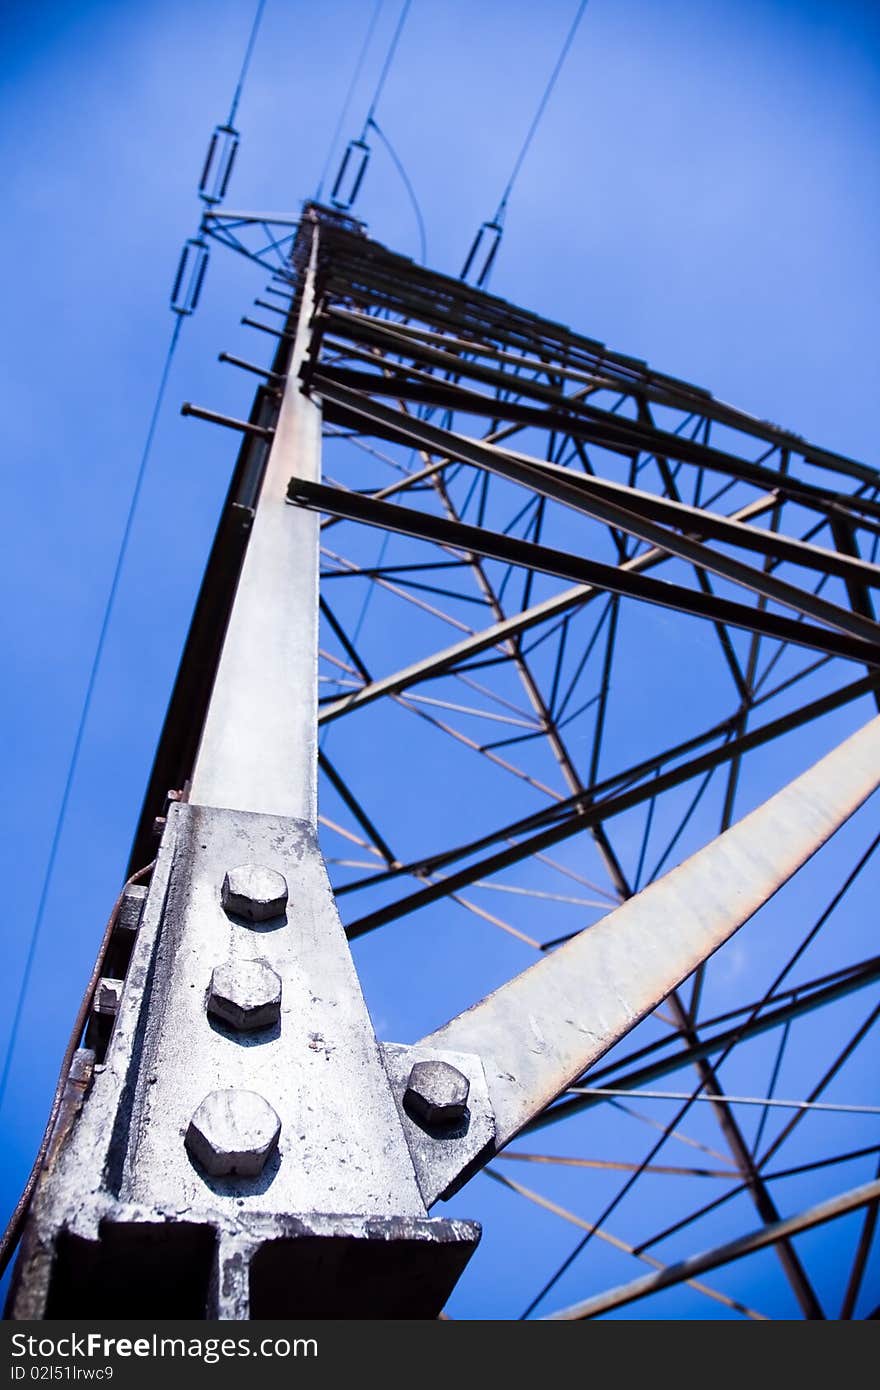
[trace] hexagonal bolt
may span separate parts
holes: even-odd
[[[282,874],[265,866],[256,864],[245,864],[229,870],[224,877],[221,894],[222,904],[227,913],[241,916],[253,922],[260,922],[284,914],[288,899],[288,885]]]
[[[218,1177],[236,1174],[245,1177],[256,1177],[261,1173],[269,1157],[276,1149],[282,1123],[272,1106],[259,1094],[245,1089],[228,1089],[210,1092],[195,1111],[185,1136],[185,1144],[191,1155],[210,1176]]]
[[[206,1005],[208,1013],[238,1031],[250,1031],[266,1027],[277,1022],[280,1016],[282,985],[281,978],[269,965],[259,960],[229,960],[213,970]]]
[[[418,1118],[427,1124],[436,1126],[449,1125],[463,1118],[466,1112],[469,1093],[469,1079],[451,1065],[441,1060],[418,1061],[412,1067],[404,1097],[405,1104]]]

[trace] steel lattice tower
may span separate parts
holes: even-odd
[[[720,1312],[757,1313],[704,1274],[770,1246],[805,1318],[827,1316],[799,1233],[863,1209],[853,1260],[837,1282],[849,1317],[868,1263],[880,1182],[835,1183],[847,1150],[798,1145],[794,1172],[818,1171],[836,1186],[792,1209],[767,1165],[811,1113],[763,1109],[757,1136],[744,1132],[726,1077],[754,1093],[757,1040],[783,1040],[764,1100],[771,1103],[788,1036],[807,1026],[822,1052],[810,1106],[869,1034],[877,1007],[843,1038],[834,1006],[880,980],[879,958],[854,959],[838,909],[854,876],[837,861],[792,908],[764,906],[856,811],[880,782],[877,702],[880,475],[581,335],[386,250],[349,216],[309,203],[263,302],[278,349],[262,377],[248,422],[186,406],[244,435],[167,716],[130,863],[131,879],[109,931],[103,975],[27,1230],[11,1306],[15,1318],[112,1314],[199,1316],[436,1316],[478,1242],[473,1221],[427,1216],[511,1143],[548,1129],[565,1152],[540,1156],[518,1143],[505,1155],[619,1182],[598,1221],[588,1221],[519,1181],[520,1163],[491,1164],[505,1190],[576,1225],[581,1244],[564,1266],[583,1279],[583,1296],[555,1315],[592,1318],[682,1282]],[[719,1177],[743,1224],[686,1264],[653,1248],[678,1229],[686,1243],[703,1194],[674,1199],[636,1241],[603,1226],[634,1184]],[[631,1162],[582,1153],[621,1114],[620,1097],[671,1078],[686,1097]],[[399,1016],[420,1020],[415,1044],[377,1043],[345,937],[370,977],[390,962],[415,985]],[[730,1008],[712,956],[757,912],[774,938]],[[700,1169],[669,1166],[659,1148],[698,1112],[715,1127],[713,1155]],[[583,1247],[594,1237],[647,1263],[643,1279],[592,1283]],[[834,912],[834,965],[789,976]],[[244,221],[218,212],[212,234],[227,240]],[[463,921],[480,937],[469,960]]]

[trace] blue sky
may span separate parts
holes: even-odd
[[[593,0],[514,194],[492,289],[848,455],[875,461],[877,253],[880,15],[871,3],[785,3],[781,0]],[[252,15],[250,0],[59,4],[7,3],[1,19],[7,73],[0,134],[8,211],[0,230],[6,276],[1,415],[5,437],[6,559],[0,621],[8,671],[0,691],[8,792],[3,801],[4,960],[0,1048],[5,1051],[57,808],[118,542],[172,323],[166,303],[181,243],[197,226],[195,188],[210,128],[225,116]],[[223,349],[262,359],[266,349],[238,320],[265,282],[260,270],[215,247],[200,311],[185,327],[152,455],[63,838],[4,1107],[1,1206],[11,1208],[39,1134],[72,1013],[121,877],[150,761],[235,448],[227,434],[178,416],[184,398],[239,415],[246,412],[252,386],[215,357]],[[575,6],[569,2],[416,0],[377,116],[409,172],[426,218],[429,264],[455,274],[478,224],[492,213]],[[290,212],[315,189],[369,13],[367,3],[269,1],[238,119],[243,142],[228,205]],[[413,213],[388,158],[377,150],[356,209],[377,238],[411,255],[418,249]],[[547,1266],[572,1238],[485,1181],[481,1197],[459,1196],[454,1210],[492,1220],[540,1221]],[[387,0],[345,134],[356,134],[398,7]],[[489,1276],[461,1291],[458,1316],[494,1316],[502,1298]],[[379,948],[362,962],[375,1013],[396,1022],[391,997],[402,981],[379,983]],[[785,1294],[768,1271],[768,1302],[783,1310]],[[656,1316],[682,1315],[672,1293]],[[853,826],[852,854],[869,833]]]

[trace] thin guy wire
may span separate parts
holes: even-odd
[[[42,926],[50,887],[94,693],[131,537],[135,517],[158,420],[183,319],[177,316],[164,364],[142,454],[136,475],[92,662],[53,834],[14,1014],[0,1084],[0,1107],[5,1095]]]

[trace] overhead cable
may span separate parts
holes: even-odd
[[[197,234],[184,244],[172,291],[171,305],[176,317],[161,373],[119,543],[64,782],[28,946],[0,1080],[0,1106],[7,1087],[44,920],[52,880],[98,678],[148,464],[183,320],[195,310],[207,270],[208,249],[204,239],[204,217]],[[208,210],[223,199],[228,185],[239,137],[234,124],[267,0],[258,1],[226,122],[214,128],[197,192]]]
[[[183,246],[171,294],[171,310],[180,317],[190,316],[197,307],[208,266],[209,250],[205,239],[206,219],[226,196],[240,141],[240,135],[234,124],[267,0],[258,1],[226,122],[216,125],[211,135],[197,190],[204,209],[197,234],[187,240]]]
[[[15,1006],[5,1060],[0,1078],[0,1106],[4,1097],[10,1074],[47,905],[49,892],[96,686],[131,538],[135,518],[158,421],[183,320],[179,316],[175,321],[159,382],[142,454],[136,473],[87,682],[54,828],[36,912],[30,935],[24,969]]]
[[[371,152],[367,137],[370,128],[376,128],[375,116],[384,87],[392,66],[411,5],[412,0],[404,0],[395,30],[392,36],[363,125],[360,136],[349,141],[343,156],[330,196],[332,205],[342,211],[347,211],[353,206],[364,179]]]
[[[314,199],[320,203],[332,156],[349,111],[354,92],[358,83],[378,19],[385,0],[376,0],[359,53],[330,143]]]
[[[518,153],[493,218],[483,223],[474,238],[459,277],[464,281],[479,264],[475,283],[478,289],[486,284],[500,246],[508,201],[546,109],[581,22],[589,0],[580,0],[577,10]]]

